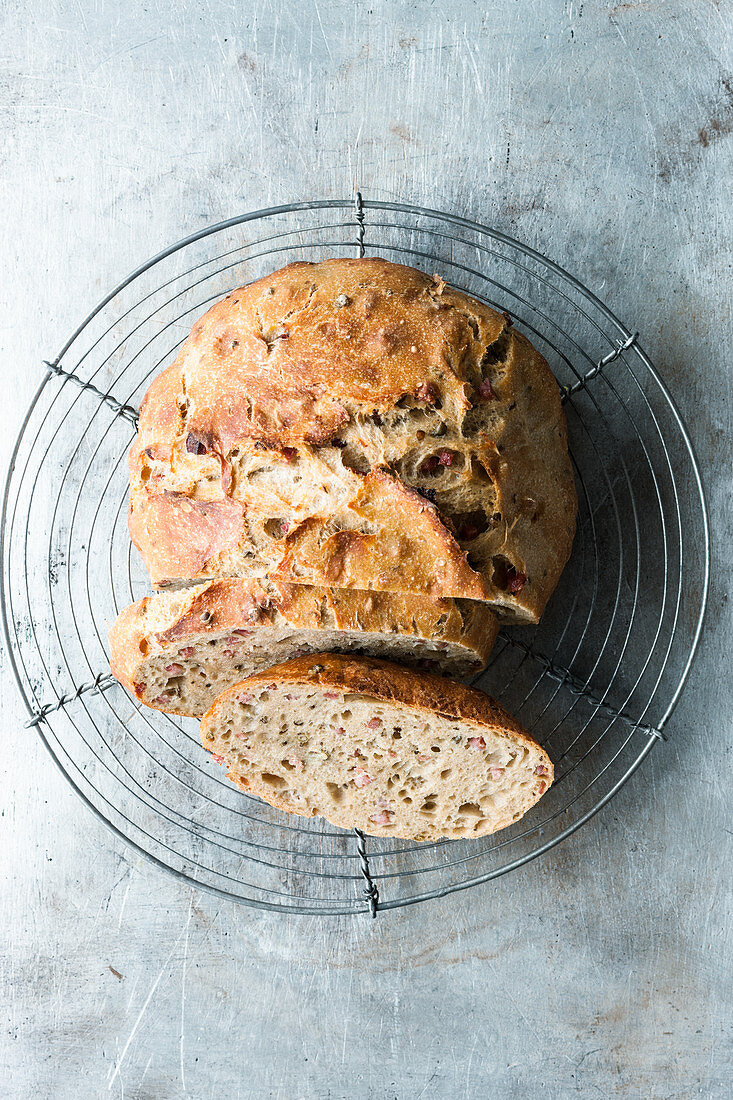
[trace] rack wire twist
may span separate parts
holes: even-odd
[[[668,392],[632,334],[573,277],[529,248],[486,226],[428,209],[364,199],[326,200],[255,212],[206,229],[174,245],[131,274],[91,312],[52,361],[21,429],[5,491],[0,549],[3,563],[2,615],[11,661],[35,728],[78,793],[115,832],[157,862],[197,885],[263,908],[310,913],[370,913],[434,897],[481,882],[520,866],[568,836],[611,798],[659,739],[682,689],[697,646],[707,594],[710,549],[704,495],[689,438]],[[538,630],[503,630],[488,671],[477,680],[508,704],[555,758],[556,783],[527,819],[496,837],[420,845],[371,838],[294,820],[233,790],[211,769],[191,723],[145,711],[130,700],[109,674],[104,627],[124,603],[145,593],[146,580],[125,535],[125,454],[137,425],[136,404],[150,380],[172,358],[199,312],[222,295],[287,260],[352,254],[354,250],[440,269],[455,284],[510,314],[552,363],[566,408],[580,500],[579,530],[571,564]]]

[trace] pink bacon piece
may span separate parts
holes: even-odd
[[[369,820],[375,824],[385,826],[391,824],[392,815],[392,811],[383,810],[378,813],[371,815]]]

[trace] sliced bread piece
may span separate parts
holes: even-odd
[[[333,649],[393,657],[417,667],[433,668],[454,677],[468,677],[484,668],[498,632],[498,622],[485,605],[469,601],[280,584],[263,580],[228,579],[144,598],[123,610],[110,630],[112,672],[143,704],[166,712],[201,717],[221,692],[255,671],[299,655]]]
[[[482,692],[429,673],[415,673],[384,661],[326,653],[298,658],[252,676],[220,695],[201,722],[202,743],[228,770],[228,777],[244,791],[257,795],[275,807],[303,816],[321,815],[337,826],[362,829],[365,833],[423,841],[483,836],[508,826],[523,816],[553,782],[553,765],[545,752],[502,707]]]

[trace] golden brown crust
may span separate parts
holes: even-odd
[[[146,567],[154,583],[164,582],[171,577],[198,577],[221,552],[237,547],[241,541],[244,521],[244,509],[241,503],[228,498],[218,501],[199,501],[177,493],[166,492],[159,495],[144,493],[130,495],[129,528],[131,540],[141,553]]]
[[[435,386],[448,410],[469,408],[464,360],[483,337],[484,346],[497,338],[504,321],[493,310],[482,309],[483,334],[475,332],[464,313],[450,307],[464,298],[426,274],[379,258],[325,260],[318,264],[296,263],[233,293],[212,307],[196,325],[178,360],[199,406],[189,423],[189,430],[217,436],[225,449],[248,437],[276,445],[321,444],[332,438],[349,418],[349,408],[358,405],[370,411],[390,408],[404,395],[420,396],[427,382]]]
[[[467,555],[441,521],[433,504],[383,470],[373,470],[363,478],[361,490],[354,504],[354,511],[363,522],[366,530],[341,530],[330,533],[328,520],[309,519],[294,529],[284,540],[284,554],[279,564],[272,569],[272,577],[315,584],[324,579],[332,586],[482,599],[490,594],[482,576],[468,565]]]
[[[567,426],[557,383],[544,359],[522,334],[512,330],[507,346],[506,366],[496,388],[503,402],[522,411],[521,419],[507,416],[492,446],[492,455],[488,462],[496,492],[496,509],[505,517],[497,531],[487,533],[487,551],[494,557],[506,556],[528,578],[520,592],[522,608],[538,621],[569,558],[575,533],[577,501],[572,467],[567,448]]]
[[[135,671],[143,654],[144,620],[141,614],[149,597],[123,608],[108,631],[110,646],[110,669],[113,676],[133,693],[137,694],[134,687]]]

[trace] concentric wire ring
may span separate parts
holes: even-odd
[[[177,875],[199,886],[261,908],[316,914],[371,912],[432,898],[493,878],[530,860],[570,834],[611,798],[656,742],[682,690],[698,642],[707,594],[709,557],[706,503],[689,438],[668,391],[630,332],[573,277],[520,242],[455,215],[359,198],[282,206],[236,218],[188,237],[133,272],[88,315],[53,362],[22,425],[6,487],[0,548],[3,564],[2,615],[11,663],[38,734],[81,797],[120,837]],[[320,822],[289,817],[233,789],[200,746],[195,723],[145,710],[108,680],[107,627],[123,605],[149,590],[126,529],[127,451],[133,437],[135,408],[153,376],[172,359],[196,317],[223,294],[292,260],[365,252],[439,272],[453,284],[510,314],[548,360],[564,392],[580,505],[574,554],[539,628],[504,630],[480,686],[498,697],[547,748],[555,763],[556,783],[528,817],[493,838],[423,844],[358,837]]]

